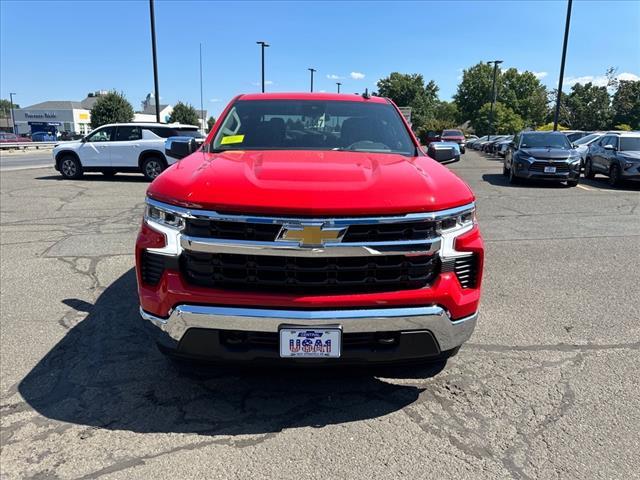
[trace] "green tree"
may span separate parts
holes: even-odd
[[[610,105],[610,97],[607,91],[607,87],[597,87],[590,82],[586,84],[574,84],[571,91],[567,97],[567,106],[569,113],[569,125],[572,129],[587,130],[605,130],[611,125],[612,113]]]
[[[11,115],[11,104],[10,100],[2,99],[0,99],[0,117],[5,117],[3,118],[10,117]],[[19,105],[14,103],[13,106],[14,110],[20,108],[20,106]]]
[[[174,107],[169,119],[170,123],[179,123],[189,125],[199,125],[200,121],[196,109],[191,105],[178,101]]]
[[[500,102],[496,102],[493,113],[494,117],[494,127],[491,133],[500,134],[512,134],[516,133],[524,128],[524,123],[521,117],[509,107]],[[490,132],[491,118],[490,109],[491,111],[491,103],[487,102],[480,108],[474,124],[475,130],[477,135],[485,135]]]
[[[479,114],[479,111],[485,103],[490,102],[492,97],[492,89],[493,67],[487,63],[481,62],[463,71],[462,79],[454,96],[455,101],[458,107],[459,115],[458,120],[461,122],[469,120],[474,126]]]
[[[211,131],[216,121],[216,119],[212,116],[210,116],[207,121],[207,132]]]
[[[396,72],[392,72],[388,77],[380,79],[377,84],[378,90],[377,95],[387,97],[394,101],[398,106],[408,106],[412,108],[412,126],[416,132],[425,126],[428,119],[432,118],[434,114],[434,109],[438,101],[437,96],[438,88],[434,81],[430,81],[426,86],[422,74],[403,74]]]
[[[547,89],[530,71],[520,72],[513,67],[504,71],[498,70],[496,81],[497,100],[520,116],[525,126],[533,127],[544,123],[547,112]],[[479,120],[480,110],[484,104],[492,101],[493,71],[493,66],[486,63],[481,62],[463,71],[462,79],[454,96],[459,111],[458,124],[469,120],[475,128],[475,123]]]
[[[613,117],[613,122],[619,124],[628,124],[633,128],[640,129],[640,81],[630,81],[620,80],[617,90],[613,96],[612,104],[612,108],[614,112]]]
[[[131,122],[134,117],[134,111],[132,106],[126,99],[123,93],[112,91],[103,96],[99,97],[91,110],[91,127],[94,129],[109,123],[122,123]]]
[[[536,130],[541,131],[553,131],[554,123],[552,120],[551,122],[541,125],[536,128]],[[569,128],[559,123],[558,125],[558,129],[559,131],[568,130]]]

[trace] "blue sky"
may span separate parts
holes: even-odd
[[[379,1],[337,2],[221,2],[156,0],[156,21],[161,103],[173,103],[180,100],[200,105],[198,45],[203,42],[205,108],[216,115],[236,93],[257,91],[260,74],[260,52],[256,40],[266,40],[272,45],[266,52],[268,91],[306,91],[309,87],[309,67],[316,67],[315,90],[335,91],[335,81],[343,82],[342,92],[362,92],[366,87],[374,91],[377,80],[391,72],[420,73],[438,83],[442,100],[452,98],[463,69],[482,60],[503,59],[505,66],[536,72],[544,83],[551,87],[557,85],[566,7],[566,1],[383,2]],[[41,2],[0,0],[0,97],[7,98],[10,91],[17,93],[15,100],[23,106],[47,100],[80,100],[90,91],[109,88],[124,92],[136,109],[153,87],[148,1],[139,1]],[[578,1],[574,1],[565,79],[567,84],[577,80],[600,82],[608,66],[615,66],[622,78],[640,78],[640,1]]]

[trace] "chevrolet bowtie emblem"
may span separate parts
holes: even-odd
[[[346,227],[340,228],[323,228],[323,224],[314,224],[302,225],[298,224],[290,225],[285,224],[278,236],[278,240],[283,241],[298,241],[300,246],[309,247],[318,247],[322,246],[329,241],[340,241],[346,231]]]

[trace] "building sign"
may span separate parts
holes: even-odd
[[[34,113],[24,111],[25,118],[56,118],[56,114],[53,112]]]
[[[411,117],[412,107],[399,107],[399,109],[401,113],[405,118],[407,122],[407,123],[411,125]]]
[[[89,120],[89,114],[87,113],[79,113],[79,119],[82,120]]]

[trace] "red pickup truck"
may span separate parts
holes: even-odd
[[[157,177],[148,187],[144,217],[136,245],[136,266],[141,315],[163,351],[173,356],[220,361],[314,365],[440,361],[454,354],[471,335],[477,320],[483,264],[483,242],[476,222],[474,196],[467,185],[449,170],[425,155],[397,107],[386,98],[342,94],[310,93],[241,94],[228,105],[202,147],[189,139],[167,139],[166,155],[183,158]]]

